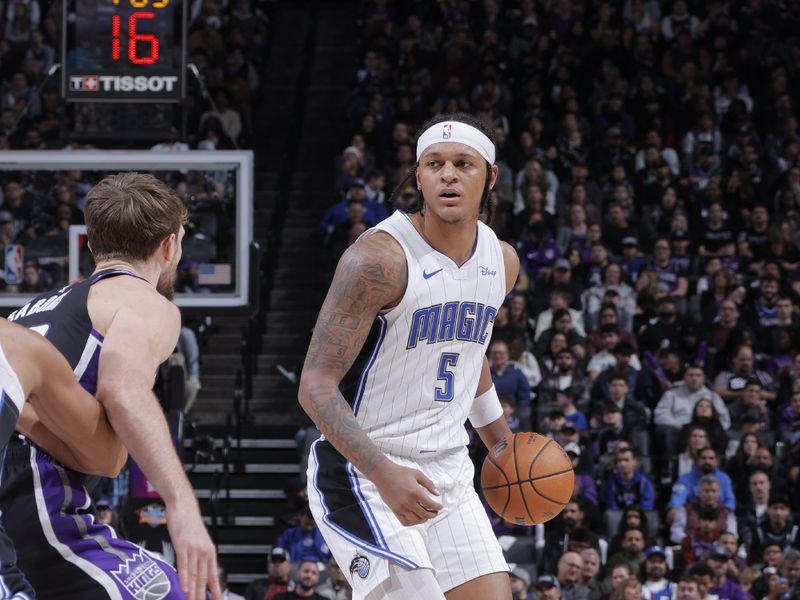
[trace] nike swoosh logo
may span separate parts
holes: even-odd
[[[426,273],[423,269],[423,275],[424,279],[428,279],[439,273],[439,272],[443,270],[441,267],[440,269],[430,273]]]

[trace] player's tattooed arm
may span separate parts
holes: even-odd
[[[331,443],[367,477],[384,458],[383,454],[367,436],[357,422],[351,408],[340,392],[339,385],[361,350],[375,318],[382,309],[396,305],[405,291],[408,273],[404,253],[398,243],[388,234],[376,232],[359,240],[345,252],[338,265],[331,285],[318,317],[303,368],[299,392],[300,404]]]

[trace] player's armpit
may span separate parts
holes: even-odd
[[[350,461],[367,476],[385,458],[356,422],[351,408],[341,395],[338,386],[357,357],[368,335],[375,318],[382,309],[395,305],[401,298],[405,290],[407,279],[407,266],[403,250],[392,237],[384,233],[375,233],[359,240],[345,252],[340,261],[318,318],[304,363],[298,396],[301,405],[331,443]]]
[[[509,293],[513,290],[520,274],[520,262],[516,251],[511,245],[504,241],[500,241],[501,250],[503,255],[505,270],[506,292]],[[527,285],[523,288],[527,290]]]

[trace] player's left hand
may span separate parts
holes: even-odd
[[[187,600],[206,600],[206,588],[210,591],[212,600],[221,600],[221,594],[217,568],[216,549],[204,525],[195,497],[190,504],[177,502],[172,505],[167,504],[166,513],[167,525],[171,540],[176,552],[178,573],[181,587],[186,594]]]
[[[438,497],[439,493],[432,481],[419,470],[399,465],[389,460],[385,460],[371,477],[382,498],[397,517],[402,525],[409,526],[420,524],[435,517],[444,506],[432,500],[426,491]]]

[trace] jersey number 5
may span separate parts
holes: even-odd
[[[457,363],[459,357],[459,353],[442,353],[438,368],[438,374],[437,381],[442,383],[435,385],[435,400],[441,402],[449,402],[453,400],[454,392],[454,369]]]

